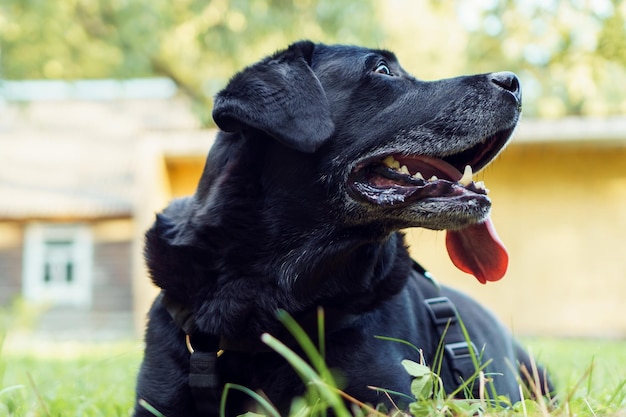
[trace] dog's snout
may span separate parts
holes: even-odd
[[[515,74],[511,72],[505,71],[491,74],[490,78],[493,83],[500,88],[505,90],[511,93],[515,97],[518,102],[521,102],[521,88],[519,80]]]

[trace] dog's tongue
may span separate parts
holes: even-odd
[[[485,222],[476,224],[460,230],[455,231],[449,230],[446,235],[446,246],[450,257],[455,266],[465,272],[474,275],[483,285],[488,281],[497,281],[503,277],[508,267],[508,254],[489,217]]]

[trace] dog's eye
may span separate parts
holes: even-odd
[[[390,76],[393,75],[391,71],[385,62],[380,62],[376,67],[374,71],[375,72],[379,74],[388,75]]]

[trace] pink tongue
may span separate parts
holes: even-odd
[[[457,231],[447,231],[446,238],[446,244],[449,255],[455,266],[464,272],[474,275],[483,285],[488,281],[496,281],[502,278],[507,270],[508,262],[508,254],[489,217],[485,222],[473,225]]]

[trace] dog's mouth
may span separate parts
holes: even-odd
[[[410,155],[400,152],[370,157],[358,163],[350,175],[349,184],[356,197],[379,206],[399,206],[411,204],[429,198],[470,198],[487,199],[488,192],[483,182],[473,182],[473,173],[485,167],[505,145],[513,130],[507,129],[491,136],[476,145],[453,154],[442,156]]]
[[[464,167],[463,174],[455,167],[442,159],[428,156],[391,154],[380,160],[367,162],[356,167],[350,180],[351,187],[360,197],[371,203],[381,206],[396,206],[407,205],[428,198],[459,198],[465,196],[476,198],[487,195],[488,191],[482,182],[473,182],[473,168],[469,164]]]
[[[349,179],[349,187],[353,195],[358,199],[383,208],[399,208],[423,202],[445,202],[447,206],[463,207],[478,206],[488,207],[491,203],[487,195],[488,191],[483,182],[475,182],[472,174],[487,165],[504,146],[512,132],[512,128],[492,136],[477,145],[454,154],[439,157],[422,155],[406,155],[401,152],[368,158],[358,163],[351,173]],[[506,250],[497,235],[488,215],[474,223],[457,230],[447,229],[446,244],[450,256],[454,264],[463,271],[474,275],[480,282],[495,281],[503,277],[508,265],[508,256]]]

